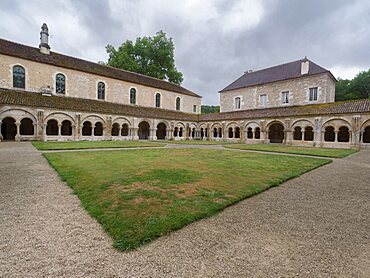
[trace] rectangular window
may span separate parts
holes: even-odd
[[[236,97],[235,100],[235,109],[240,109],[241,107],[241,98],[240,97]]]
[[[288,104],[289,102],[289,91],[285,91],[283,92],[282,93],[282,103],[284,104]]]
[[[266,95],[264,94],[265,95],[260,95],[260,105],[261,107],[265,107],[266,105]]]
[[[318,87],[312,87],[314,88],[309,88],[309,101],[317,101],[318,97]]]
[[[197,106],[195,105],[193,105],[193,113],[196,113],[197,111]]]

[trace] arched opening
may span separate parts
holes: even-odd
[[[253,132],[251,127],[250,126],[247,130],[247,138],[249,139],[253,139]]]
[[[234,136],[233,132],[233,128],[231,127],[229,127],[228,132],[228,138],[233,138]]]
[[[304,140],[307,141],[313,141],[314,139],[314,137],[313,128],[309,126],[308,125],[305,129],[304,136]]]
[[[302,131],[301,127],[298,126],[294,128],[293,136],[293,140],[302,140]]]
[[[216,138],[217,138],[217,134],[218,136],[217,132],[217,128],[214,128],[213,131],[213,137]]]
[[[55,120],[52,119],[47,122],[46,133],[46,135],[55,136],[57,136],[59,133],[58,126],[58,122]]]
[[[179,129],[179,137],[183,137],[183,129],[181,126]]]
[[[201,138],[203,138],[205,134],[204,133],[204,128],[201,128]]]
[[[174,136],[174,137],[178,137],[178,127],[175,127],[174,130],[174,134],[173,132]]]
[[[95,125],[94,130],[94,136],[103,136],[103,124],[101,122],[97,122]]]
[[[338,142],[349,142],[350,140],[350,135],[348,127],[343,126],[339,128],[338,135]]]
[[[70,121],[69,120],[65,120],[62,122],[61,131],[61,135],[64,136],[71,136],[72,134],[72,125]]]
[[[257,127],[255,129],[255,139],[260,139],[260,129],[261,128]]]
[[[166,125],[164,123],[160,123],[157,125],[157,129],[156,133],[157,139],[162,140],[166,139]]]
[[[13,118],[7,117],[2,120],[1,131],[1,135],[2,133],[3,140],[15,140],[15,135],[16,137],[17,130],[16,126],[15,121]]]
[[[335,134],[334,127],[330,126],[329,126],[325,128],[324,139],[324,141],[329,142],[334,142],[335,140]]]
[[[124,123],[122,126],[121,132],[121,136],[128,136],[129,134],[129,128],[128,124]]]
[[[370,126],[367,126],[364,131],[363,136],[363,143],[370,143]]]
[[[219,128],[218,131],[218,137],[221,138],[222,138],[222,128]]]
[[[88,121],[87,121],[83,123],[82,134],[82,136],[92,136],[92,124]]]
[[[34,128],[33,121],[29,118],[25,118],[21,120],[20,129],[20,135],[34,135]]]
[[[139,124],[138,134],[139,138],[139,139],[144,140],[148,139],[149,137],[150,131],[150,127],[149,123],[148,123],[144,121]]]
[[[195,136],[195,128],[192,128],[191,137],[194,138]]]
[[[269,128],[269,135],[270,143],[283,143],[284,137],[284,128],[282,124],[278,123],[273,123]]]
[[[235,138],[240,138],[240,129],[241,128],[237,127],[235,129]]]
[[[119,136],[120,131],[120,127],[118,123],[114,123],[112,126],[112,128],[111,135],[114,136]]]
[[[204,134],[207,139],[208,137],[208,128],[205,128],[205,134]]]

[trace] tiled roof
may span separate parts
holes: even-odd
[[[256,71],[247,72],[239,78],[223,89],[219,92],[223,92],[236,89],[265,84],[268,83],[286,80],[295,78],[302,77],[301,72],[301,63],[306,59],[302,59],[296,61],[272,67]],[[327,70],[307,59],[309,62],[309,70],[308,74],[303,75],[307,76],[314,75],[324,73],[329,73],[331,77],[335,80],[334,76]]]
[[[161,89],[196,97],[202,97],[197,94],[188,90],[181,86],[172,83],[136,73],[102,65],[70,56],[63,55],[55,52],[50,52],[50,55],[40,53],[39,48],[32,47],[16,43],[2,39],[0,39],[0,54],[3,54],[28,60],[52,65],[84,72],[98,75],[116,79]]]
[[[66,111],[85,112],[123,115],[132,116],[146,118],[146,117],[153,118],[173,120],[196,121],[198,120],[198,115],[156,108],[120,104],[103,101],[57,96],[44,96],[40,93],[0,89],[0,105],[3,104],[23,106],[54,109],[58,109]]]
[[[370,99],[366,99],[362,100],[358,100],[337,102],[331,103],[296,106],[258,109],[245,110],[221,113],[208,114],[200,115],[200,121],[216,121],[229,120],[250,119],[271,118],[301,116],[313,116],[337,114],[360,113],[370,113]]]

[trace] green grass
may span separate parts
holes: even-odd
[[[271,152],[285,153],[303,155],[320,156],[324,157],[341,158],[345,157],[358,151],[357,149],[345,149],[323,148],[306,147],[298,146],[290,146],[279,144],[238,144],[234,145],[225,145],[226,148],[246,150],[251,150]]]
[[[240,152],[233,152],[224,150],[184,149],[144,149],[140,150],[95,152],[74,152],[44,153],[45,157],[80,198],[83,206],[103,227],[113,239],[115,247],[121,250],[132,250],[162,235],[202,218],[210,216],[230,205],[243,199],[261,192],[331,161],[327,159],[281,156],[273,156],[264,154]]]
[[[33,141],[32,144],[39,150],[64,150],[85,149],[108,148],[124,148],[147,147],[159,147],[164,146],[164,144],[151,142],[147,141],[136,141],[129,140],[125,141],[89,141],[67,142],[53,142]]]
[[[153,142],[157,142],[169,144],[177,144],[196,145],[221,145],[236,144],[241,142],[239,141],[216,141],[198,140],[158,140],[156,141],[151,141]]]

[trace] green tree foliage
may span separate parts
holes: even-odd
[[[336,101],[346,100],[370,98],[370,69],[367,71],[363,71],[357,74],[352,80],[344,79],[339,79],[336,85]]]
[[[106,50],[109,55],[107,65],[110,66],[138,73],[160,79],[166,80],[179,85],[183,80],[183,74],[176,69],[174,58],[174,44],[171,38],[167,38],[165,33],[162,31],[158,31],[154,37],[138,37],[135,42],[128,40],[116,49],[113,45],[106,45]]]
[[[201,113],[204,114],[216,113],[220,112],[220,106],[214,106],[206,105],[202,105],[201,108]]]

